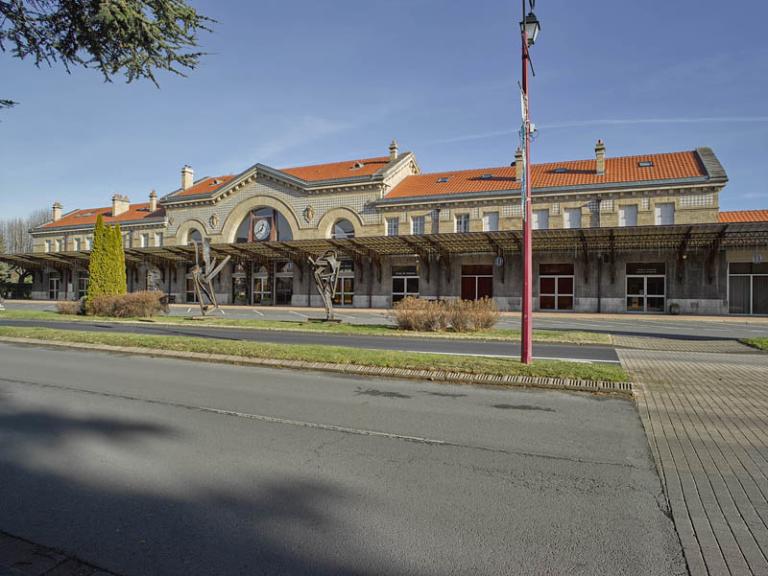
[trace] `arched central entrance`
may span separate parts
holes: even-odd
[[[293,263],[288,260],[254,261],[242,262],[236,265],[233,275],[233,303],[243,305],[270,306],[274,305],[287,306],[292,304],[294,275],[293,270]],[[288,241],[293,239],[293,233],[289,222],[279,210],[271,207],[258,207],[249,211],[236,230],[235,243],[248,243]]]
[[[236,232],[235,242],[239,243],[269,241],[284,241],[293,239],[292,231],[287,219],[277,209],[266,207],[251,210],[241,223]]]

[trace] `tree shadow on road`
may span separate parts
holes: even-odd
[[[184,432],[142,417],[93,417],[61,409],[22,406],[0,388],[0,530],[61,550],[120,574],[173,576],[282,574],[286,575],[353,576],[368,574],[406,574],[398,565],[397,551],[385,551],[367,538],[365,526],[353,526],[342,518],[344,510],[359,507],[362,496],[306,475],[301,476],[298,465],[294,474],[277,477],[252,471],[233,485],[202,484],[190,478],[189,489],[177,488],[184,482],[163,466],[162,454],[182,447],[180,442],[190,440]],[[157,465],[146,473],[155,481],[143,483],[130,468],[131,462],[144,458]],[[111,452],[125,453],[124,470],[116,469]],[[210,465],[201,461],[188,463],[190,470]],[[61,465],[71,458],[81,467]]]

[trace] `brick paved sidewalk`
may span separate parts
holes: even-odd
[[[116,576],[115,574],[95,567],[55,551],[0,532],[0,576]]]
[[[768,354],[754,353],[736,346],[728,350],[706,352],[649,346],[642,350],[618,350],[619,357],[637,385],[638,404],[643,422],[665,489],[692,576],[749,575],[768,575]]]

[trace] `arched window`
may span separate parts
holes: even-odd
[[[193,241],[201,243],[203,239],[202,233],[198,230],[193,228],[194,229],[190,229],[187,235],[187,245],[191,245]]]
[[[355,237],[355,232],[354,227],[350,221],[346,219],[338,219],[335,223],[331,231],[331,239],[350,239]]]
[[[236,238],[236,243],[257,242],[274,240],[279,241],[292,240],[292,232],[287,220],[279,211],[271,208],[259,208],[251,211],[244,219],[238,228]]]

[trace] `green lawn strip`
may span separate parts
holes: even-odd
[[[520,337],[520,330],[506,329],[493,329],[481,332],[471,333],[441,332],[421,332],[400,330],[393,326],[381,324],[317,323],[290,321],[210,317],[203,320],[191,320],[185,317],[175,316],[162,316],[154,319],[155,324],[163,324],[226,327],[267,330],[293,331],[350,335],[462,339],[497,341],[517,341]],[[609,334],[575,331],[534,330],[534,340],[540,342],[550,342],[589,345],[610,345],[612,342]],[[62,315],[52,311],[37,311],[7,310],[0,314],[0,318],[27,320],[66,321],[136,322],[142,319],[121,319],[86,316]]]
[[[513,359],[494,358],[478,356],[459,356],[411,352],[366,350],[347,347],[319,345],[289,345],[255,342],[223,340],[191,337],[143,335],[135,334],[107,334],[46,328],[0,326],[0,336],[19,338],[38,339],[60,342],[69,342],[211,354],[219,354],[250,358],[362,365],[366,366],[456,372],[471,374],[514,375],[619,382],[627,381],[627,375],[620,366],[611,364],[593,364],[559,361],[537,361],[528,367]]]
[[[758,337],[760,338],[755,338],[745,339],[741,341],[745,344],[764,351],[768,351],[768,338],[764,337]]]

